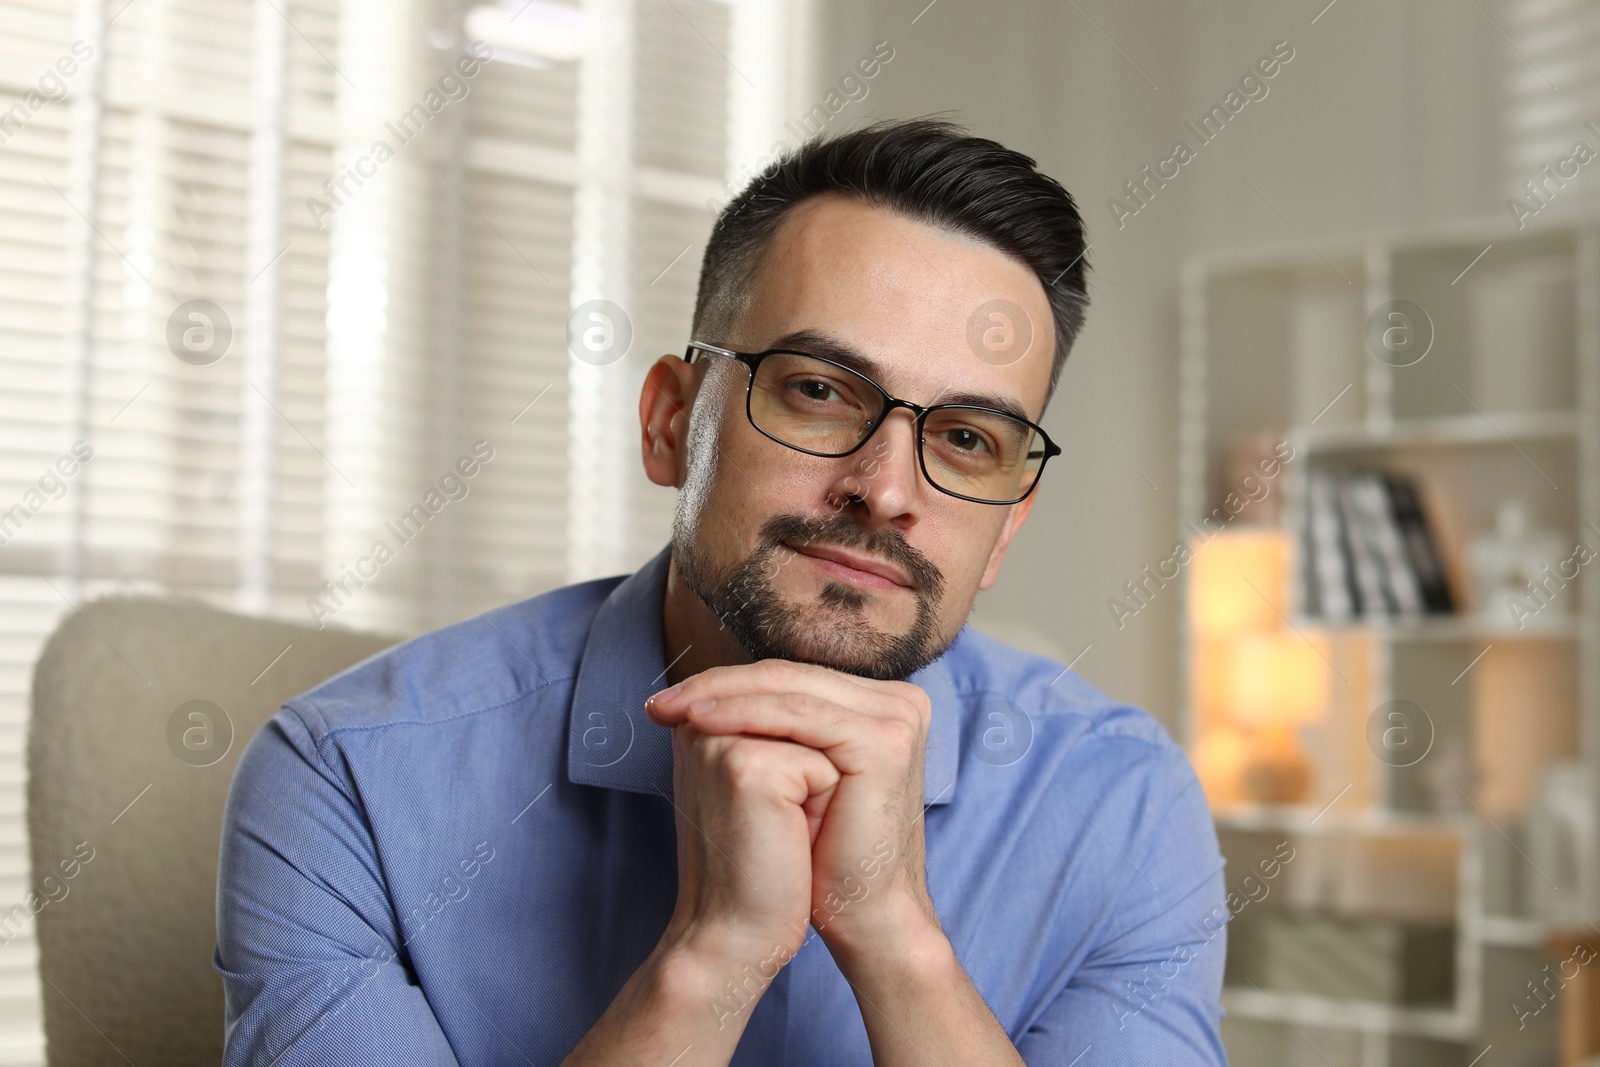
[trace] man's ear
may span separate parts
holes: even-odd
[[[682,468],[690,414],[697,389],[697,368],[676,355],[668,354],[660,357],[647,373],[638,403],[641,426],[641,452],[645,472],[654,484],[680,489],[682,482],[679,472]]]
[[[1011,540],[1031,512],[1043,485],[1035,487],[1034,491],[1022,501],[1011,506],[999,536],[992,550],[979,586],[979,590],[988,590],[998,578],[1003,558]]]

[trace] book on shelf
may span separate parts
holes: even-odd
[[[1418,575],[1409,559],[1388,485],[1383,476],[1372,471],[1360,471],[1349,476],[1350,492],[1368,550],[1381,574],[1380,583],[1386,603],[1394,615],[1405,619],[1423,614],[1425,606]]]
[[[1315,469],[1310,475],[1305,558],[1308,570],[1307,591],[1307,613],[1333,621],[1345,621],[1357,614],[1352,574],[1345,564],[1347,553],[1346,533],[1339,507],[1337,485],[1332,473]]]
[[[1376,551],[1376,536],[1369,519],[1360,505],[1359,490],[1364,473],[1344,473],[1337,476],[1339,509],[1347,532],[1346,541],[1349,547],[1350,568],[1355,578],[1358,613],[1364,617],[1385,617],[1395,614],[1388,586],[1388,576]]]
[[[1307,615],[1337,622],[1359,619],[1408,619],[1454,612],[1454,602],[1444,578],[1437,540],[1422,505],[1415,481],[1389,472],[1364,469],[1337,470],[1319,469],[1310,472],[1305,527],[1305,602]]]
[[[1418,581],[1427,612],[1433,614],[1448,614],[1456,611],[1457,607],[1446,580],[1438,542],[1426,517],[1416,483],[1411,479],[1386,473],[1384,477],[1394,515],[1406,547],[1407,555]]]

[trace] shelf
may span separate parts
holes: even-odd
[[[1512,948],[1541,948],[1553,932],[1541,921],[1517,917],[1484,915],[1481,920],[1480,939],[1484,944]]]
[[[1472,414],[1396,420],[1386,431],[1377,431],[1361,426],[1302,427],[1292,431],[1292,439],[1314,455],[1369,452],[1383,449],[1440,447],[1459,445],[1497,445],[1576,441],[1580,424],[1575,412],[1534,413],[1490,412],[1485,415]]]
[[[1475,823],[1467,816],[1409,814],[1370,809],[1342,815],[1334,804],[1328,810],[1312,805],[1250,805],[1230,808],[1213,813],[1213,821],[1219,829],[1247,832],[1273,830],[1306,834],[1362,834],[1382,836],[1416,836],[1420,835],[1458,837],[1472,834]]]
[[[1240,593],[1185,576],[1182,734],[1191,745],[1224,853],[1241,873],[1287,838],[1302,855],[1274,887],[1274,906],[1342,918],[1454,927],[1453,1001],[1413,1004],[1383,1003],[1375,989],[1349,988],[1352,998],[1280,991],[1242,981],[1250,960],[1221,994],[1224,1008],[1235,1019],[1339,1032],[1342,1046],[1374,1063],[1411,1062],[1410,1042],[1457,1043],[1481,1067],[1505,1050],[1506,1008],[1490,1002],[1522,979],[1496,970],[1543,960],[1562,932],[1537,919],[1485,912],[1522,879],[1523,858],[1473,805],[1504,821],[1527,807],[1548,767],[1575,759],[1600,774],[1600,603],[1590,574],[1530,614],[1469,598],[1476,537],[1495,528],[1501,500],[1520,498],[1529,526],[1595,544],[1600,516],[1600,219],[1550,219],[1525,231],[1474,223],[1397,235],[1358,235],[1321,249],[1354,284],[1346,285],[1313,250],[1292,246],[1213,255],[1186,262],[1181,281],[1177,462],[1184,537],[1230,492],[1278,505],[1275,523],[1292,548],[1276,569],[1261,555],[1229,565],[1254,585]],[[1314,476],[1366,469],[1413,481],[1445,570],[1463,613],[1335,620],[1308,617],[1306,541]],[[1313,785],[1300,805],[1255,805],[1246,772],[1257,751],[1235,717],[1248,661],[1204,627],[1232,619],[1232,612],[1262,630],[1310,639],[1349,685],[1329,684],[1322,720],[1303,729],[1299,745]],[[1439,753],[1415,772],[1375,756],[1368,734],[1385,701],[1404,697],[1427,709]],[[1397,366],[1373,351],[1368,336],[1381,305],[1400,299],[1425,307],[1434,330],[1426,358]],[[1265,498],[1246,481],[1257,439],[1294,446]],[[1282,1062],[1241,1029],[1238,1063]],[[1582,899],[1600,899],[1588,862],[1580,870]],[[1480,773],[1468,786],[1452,761],[1463,760]],[[1428,1062],[1458,1062],[1449,1049],[1430,1052]],[[1570,542],[1549,562],[1553,570],[1573,549]]]
[[[1229,1014],[1243,1018],[1324,1027],[1347,1027],[1370,1031],[1454,1040],[1470,1037],[1473,1031],[1473,1023],[1448,1007],[1428,1008],[1343,1000],[1314,995],[1283,992],[1265,992],[1226,986],[1221,995],[1222,1005]]]
[[[1588,939],[1594,927],[1590,925],[1566,927],[1551,924],[1542,920],[1520,917],[1497,915],[1483,915],[1481,921],[1479,940],[1486,944],[1501,947],[1533,949],[1542,949],[1549,943],[1577,937]]]
[[[1487,622],[1474,616],[1424,616],[1413,620],[1386,619],[1333,622],[1315,617],[1299,616],[1294,619],[1294,625],[1301,630],[1312,630],[1333,635],[1366,635],[1384,641],[1454,642],[1528,641],[1532,640],[1573,641],[1580,637],[1579,621],[1570,617],[1541,619],[1520,630],[1513,626]]]

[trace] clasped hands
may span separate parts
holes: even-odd
[[[679,896],[669,932],[679,937],[706,937],[734,952],[758,953],[777,944],[798,952],[812,922],[847,976],[852,965],[888,960],[942,935],[926,884],[923,830],[924,764],[932,702],[916,684],[862,678],[817,665],[772,659],[711,668],[649,698],[645,710],[654,722],[673,728],[674,803],[678,813]]]

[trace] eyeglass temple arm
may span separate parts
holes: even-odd
[[[686,363],[694,363],[700,352],[705,351],[736,358],[738,354],[731,350],[717,346],[694,341],[688,343],[684,359]]]

